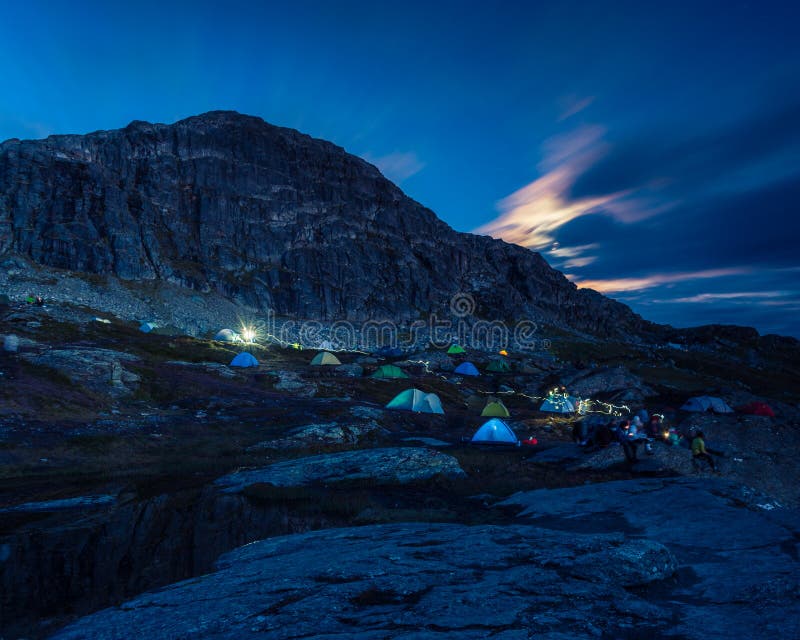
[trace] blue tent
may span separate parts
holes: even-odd
[[[148,333],[152,331],[157,328],[156,324],[152,322],[142,322],[140,325],[139,329],[141,332]]]
[[[472,363],[467,361],[460,364],[453,372],[460,375],[471,376],[478,376],[479,372],[476,367]]]
[[[255,357],[251,354],[246,352],[242,352],[233,359],[230,364],[231,367],[240,367],[244,368],[251,367],[255,367],[259,366],[259,363]]]
[[[497,418],[492,418],[481,426],[476,432],[472,438],[471,442],[475,443],[494,444],[519,444],[519,440],[511,428],[503,421]]]

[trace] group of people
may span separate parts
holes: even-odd
[[[594,416],[585,419],[575,427],[574,438],[584,449],[603,448],[615,442],[622,447],[626,460],[630,463],[634,463],[638,460],[639,447],[643,446],[646,452],[652,455],[654,451],[653,446],[655,442],[660,441],[672,446],[676,446],[684,442],[690,447],[695,464],[707,463],[712,470],[716,472],[716,465],[706,446],[704,432],[695,429],[683,437],[674,427],[666,428],[664,424],[664,417],[658,414],[649,415],[645,409],[633,416],[621,420],[614,418],[606,422],[598,419]]]

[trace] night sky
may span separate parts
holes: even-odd
[[[118,128],[135,119],[168,122],[213,109],[232,109],[330,140],[376,164],[391,179],[457,229],[489,234],[536,249],[579,285],[591,286],[627,303],[647,318],[680,326],[717,322],[753,325],[764,333],[800,334],[800,2],[649,3],[645,2],[428,2],[424,3],[332,2],[163,2],[11,2],[0,5],[0,140]]]

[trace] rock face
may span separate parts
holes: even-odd
[[[676,617],[670,626],[670,636],[693,638],[757,638],[800,637],[800,562],[798,552],[800,513],[796,510],[766,508],[743,488],[724,480],[707,478],[700,480],[686,479],[624,481],[598,484],[574,489],[544,490],[514,494],[503,505],[524,507],[521,516],[533,525],[561,531],[568,535],[615,531],[660,542],[673,552],[679,567],[677,583],[664,593],[664,598],[677,608]]]
[[[454,476],[465,475],[454,457],[430,449],[411,447],[358,450],[300,458],[270,465],[264,468],[237,472],[219,478],[215,484],[228,493],[238,492],[248,486],[259,483],[265,483],[277,486],[298,486],[315,482],[333,482],[347,480],[374,479],[379,482],[398,482],[402,483],[430,478],[439,474]]]
[[[42,265],[95,274],[110,273],[127,280],[160,280],[204,291],[215,291],[243,305],[301,318],[361,320],[371,318],[410,321],[432,311],[447,309],[452,296],[460,291],[474,296],[476,315],[501,320],[530,319],[603,335],[634,333],[649,326],[626,307],[589,290],[578,290],[537,253],[490,238],[455,232],[427,209],[407,197],[373,166],[334,145],[233,112],[212,112],[167,125],[135,121],[122,130],[55,136],[39,141],[10,140],[0,144],[0,252],[25,256]]]
[[[54,636],[60,640],[146,638],[289,638],[312,637],[349,638],[496,638],[511,640],[576,637],[575,632],[597,636],[610,619],[636,619],[642,633],[662,627],[666,614],[623,589],[623,585],[659,582],[675,572],[675,561],[670,551],[655,541],[645,543],[632,571],[617,558],[639,543],[626,541],[621,535],[566,536],[534,527],[406,523],[331,530],[271,539],[248,545],[221,558],[217,572],[136,598],[117,609],[108,609],[84,619]]]

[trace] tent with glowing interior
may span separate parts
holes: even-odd
[[[722,414],[733,413],[733,409],[723,400],[717,397],[707,396],[697,396],[689,399],[680,409],[684,411],[693,412],[704,412],[709,411],[715,413]]]
[[[331,353],[326,351],[321,351],[311,360],[310,364],[314,366],[323,366],[340,365],[341,363],[337,357]]]
[[[405,379],[409,377],[402,369],[394,365],[381,365],[371,376],[372,378],[381,379]]]
[[[452,355],[461,355],[466,353],[464,348],[457,344],[453,344],[447,349],[447,354]]]
[[[240,340],[240,339],[237,333],[230,329],[224,328],[217,332],[214,337],[214,341],[231,342],[236,342]]]
[[[243,352],[234,357],[230,364],[231,367],[242,367],[240,368],[258,367],[259,363],[257,359],[251,354],[246,352]]]
[[[578,409],[578,402],[576,398],[563,394],[553,393],[546,398],[539,409],[540,411],[554,413],[575,413]]]
[[[510,413],[502,401],[498,399],[488,402],[482,411],[480,416],[487,417],[509,417]]]
[[[492,418],[483,424],[472,437],[471,442],[478,444],[508,444],[519,445],[519,440],[514,432],[504,421],[497,418]]]
[[[399,394],[385,406],[390,409],[410,410],[415,412],[444,414],[440,401],[437,395],[432,393],[426,393],[416,388],[412,388],[404,391]]]
[[[139,330],[145,333],[149,333],[158,328],[155,323],[145,321],[140,324]]]
[[[496,359],[498,360],[493,360],[487,365],[486,370],[487,372],[498,373],[506,373],[511,372],[511,366],[506,360],[502,359]]]
[[[455,374],[463,375],[468,376],[478,376],[480,375],[478,370],[473,363],[466,361],[458,366],[454,371]]]

